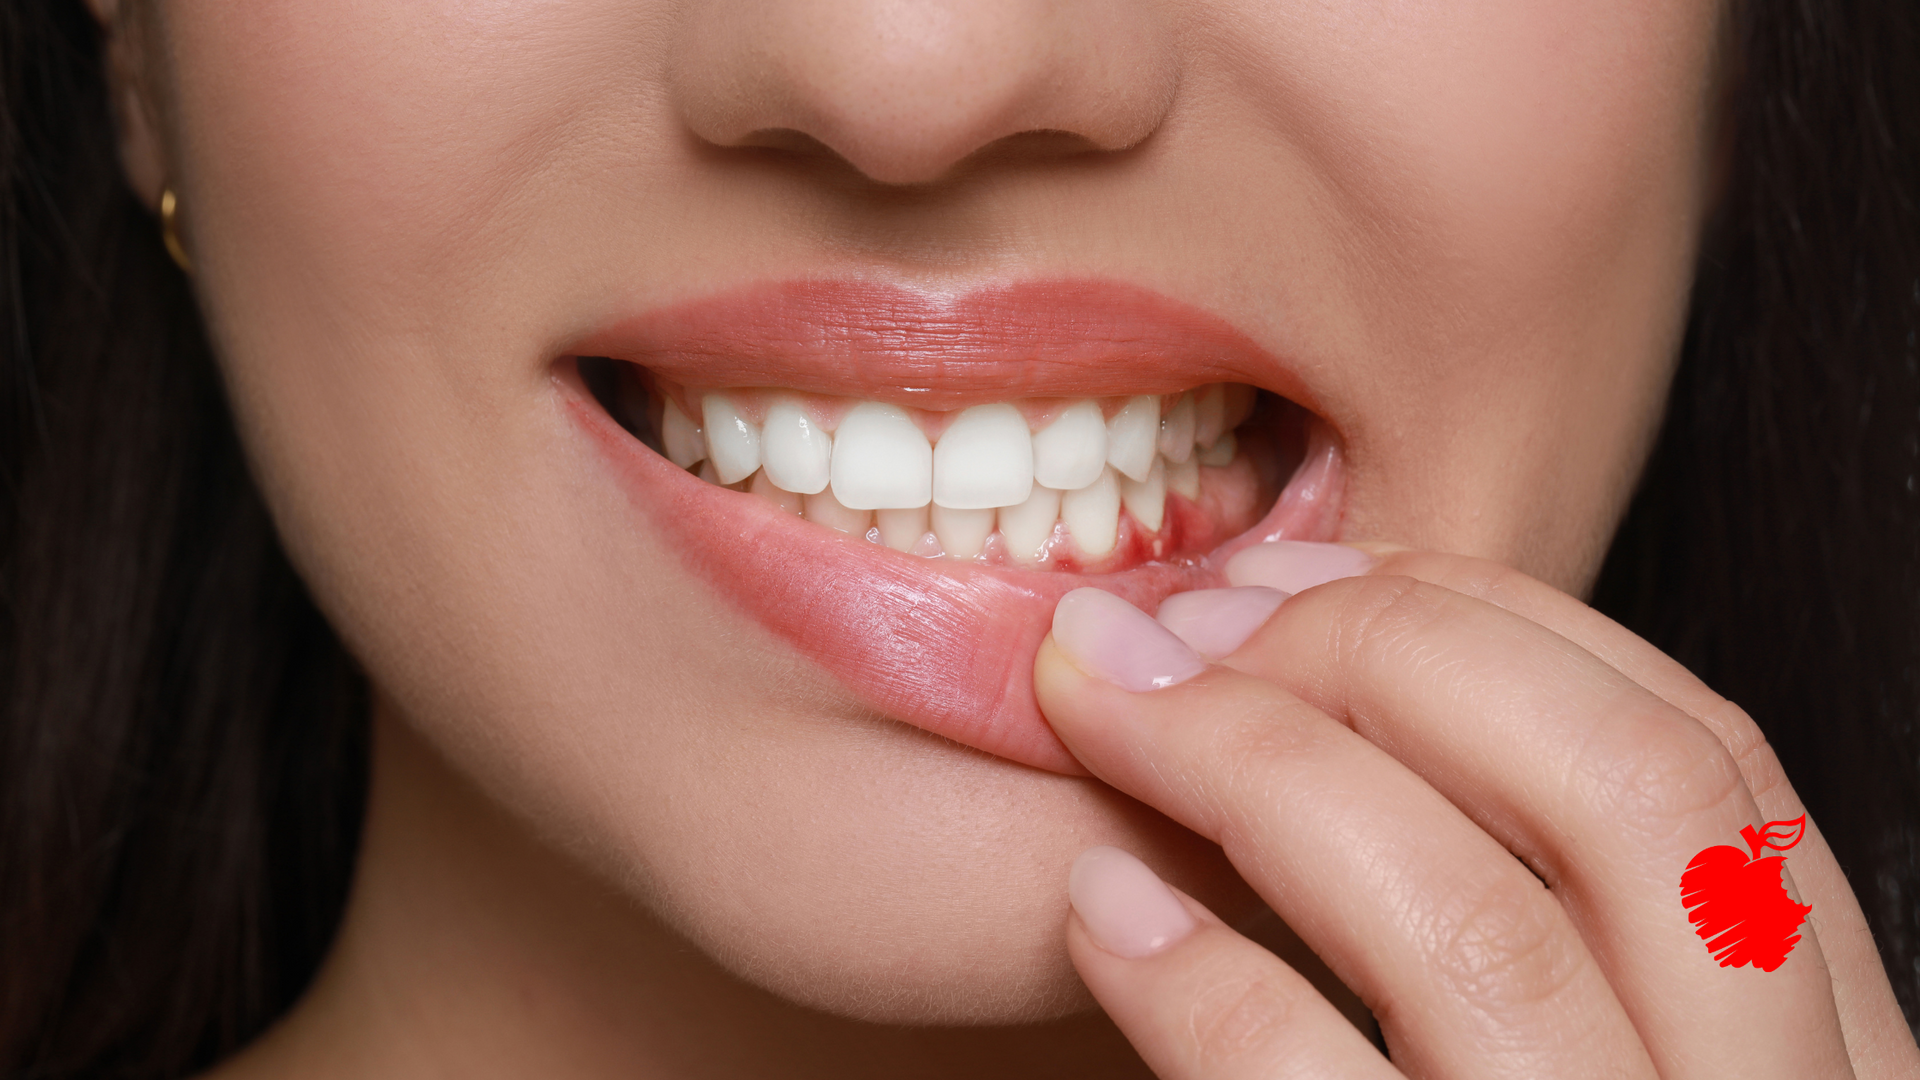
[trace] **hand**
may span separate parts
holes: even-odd
[[[1785,883],[1811,909],[1798,943],[1776,971],[1720,967],[1690,924],[1678,890],[1682,870],[1703,847],[1740,843],[1740,829],[1805,814],[1753,721],[1666,656],[1576,600],[1519,573],[1482,561],[1393,549],[1276,543],[1238,555],[1229,576],[1303,590],[1297,595],[1251,590],[1191,594],[1161,610],[1180,637],[1112,595],[1081,589],[1063,601],[1035,663],[1040,707],[1068,747],[1097,776],[1221,845],[1240,873],[1380,1020],[1392,1064],[1298,974],[1116,849],[1094,849],[1074,866],[1068,948],[1087,986],[1164,1080],[1307,1076],[1488,1078],[1657,1077],[1669,1078],[1920,1077],[1920,1061],[1847,882],[1814,825],[1790,854]]]

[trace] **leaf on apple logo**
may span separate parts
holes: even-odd
[[[1801,938],[1797,931],[1811,907],[1795,902],[1786,892],[1781,875],[1785,860],[1782,856],[1757,857],[1763,848],[1786,850],[1805,836],[1805,817],[1787,821],[1768,822],[1761,831],[1748,826],[1741,831],[1750,851],[1721,844],[1701,851],[1689,862],[1681,878],[1681,899],[1691,923],[1721,967],[1736,967],[1750,964],[1766,972],[1776,970]]]
[[[1748,844],[1753,856],[1757,858],[1762,847],[1784,851],[1793,847],[1804,837],[1806,825],[1806,815],[1787,821],[1770,821],[1757,834],[1751,825],[1743,827],[1741,834]]]

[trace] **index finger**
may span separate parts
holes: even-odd
[[[1680,870],[1703,847],[1732,840],[1757,813],[1726,748],[1701,725],[1564,637],[1510,611],[1410,578],[1376,574],[1330,584],[1295,596],[1225,664],[1275,682],[1344,722],[1425,778],[1474,821],[1535,867],[1569,906],[1665,1075],[1754,1074],[1797,1059],[1800,1075],[1824,1075],[1845,1066],[1827,973],[1812,929],[1785,966],[1765,973],[1719,967],[1695,936],[1679,897]]]
[[[1764,820],[1786,820],[1805,812],[1769,742],[1748,714],[1657,648],[1589,605],[1533,577],[1490,560],[1415,550],[1383,542],[1351,545],[1377,558],[1368,572],[1380,575],[1403,575],[1496,605],[1555,632],[1693,718],[1714,734],[1732,756]],[[1920,1053],[1895,999],[1859,902],[1815,822],[1809,818],[1806,835],[1797,848],[1792,873],[1805,901],[1818,913],[1819,942],[1834,975],[1832,993],[1844,1037],[1856,1070],[1862,1078],[1909,1076],[1920,1070]],[[1236,584],[1266,584],[1267,578],[1255,557],[1229,569]]]

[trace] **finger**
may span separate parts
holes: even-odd
[[[1226,664],[1287,687],[1409,766],[1540,874],[1569,907],[1666,1077],[1845,1075],[1848,1065],[1824,957],[1811,926],[1776,971],[1722,968],[1697,937],[1678,896],[1681,873],[1698,851],[1736,841],[1742,827],[1764,823],[1729,750],[1699,722],[1570,641],[1510,611],[1422,581],[1374,574],[1313,588],[1289,600]]]
[[[1765,820],[1788,820],[1805,812],[1770,744],[1746,712],[1711,689],[1684,666],[1590,606],[1531,577],[1491,561],[1380,546],[1378,573],[1408,575],[1497,605],[1554,630],[1702,723],[1729,749]],[[1920,1073],[1920,1052],[1901,1013],[1858,900],[1816,824],[1809,820],[1805,839],[1794,849],[1792,872],[1804,900],[1815,909],[1808,922],[1817,927],[1821,948],[1834,972],[1833,994],[1850,1055],[1862,1080]]]
[[[1491,603],[1539,624],[1569,640],[1700,722],[1728,748],[1764,820],[1788,820],[1806,813],[1769,743],[1746,712],[1714,691],[1682,665],[1587,604],[1528,575],[1489,560],[1413,550],[1386,544],[1357,545],[1378,559],[1372,573],[1409,576]],[[1808,917],[1832,972],[1834,1004],[1855,1070],[1863,1080],[1920,1075],[1920,1051],[1901,1012],[1856,895],[1816,824],[1809,819],[1806,836],[1793,850],[1790,867],[1802,900],[1814,909]],[[1261,579],[1251,573],[1238,579],[1250,583]],[[1358,570],[1351,562],[1337,569]]]
[[[1414,1075],[1442,1077],[1653,1076],[1653,1068],[1630,1021],[1564,911],[1534,876],[1419,777],[1351,731],[1267,681],[1222,668],[1201,671],[1195,657],[1162,672],[1150,619],[1109,595],[1086,589],[1065,599],[1035,665],[1036,689],[1043,712],[1072,751],[1096,775],[1220,844],[1245,879],[1375,1013],[1399,1066]],[[1145,688],[1156,674],[1189,680],[1153,693],[1135,693],[1087,673],[1142,675]],[[1073,650],[1070,664],[1055,642]]]
[[[1337,1076],[1366,1080],[1400,1078],[1363,1035],[1294,969],[1220,922],[1200,905],[1163,884],[1143,863],[1117,848],[1093,848],[1076,860],[1070,880],[1069,953],[1088,988],[1161,1080],[1226,1080]]]

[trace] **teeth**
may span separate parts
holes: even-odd
[[[911,551],[929,530],[929,508],[923,505],[915,508],[898,508],[878,509],[874,514],[881,541],[886,546],[895,550],[905,552]]]
[[[1164,552],[1168,497],[1200,498],[1202,468],[1228,466],[1239,452],[1235,427],[1253,412],[1257,392],[1239,384],[1214,384],[1170,398],[1143,394],[1125,400],[1109,420],[1103,414],[1114,402],[1073,400],[1033,433],[1024,403],[980,404],[928,423],[940,436],[929,440],[912,411],[874,400],[817,406],[843,418],[823,425],[792,391],[749,389],[709,392],[699,398],[699,424],[669,396],[662,405],[661,440],[667,457],[711,483],[739,489],[824,526],[915,555],[1001,561],[1030,566],[1051,563],[1055,535],[1073,540],[1067,558],[1101,559],[1117,549],[1122,512],[1130,515],[1156,557]],[[988,556],[989,541],[997,528],[1004,553]]]
[[[770,501],[791,513],[802,514],[804,501],[801,495],[781,488],[770,479],[767,470],[763,469],[754,474],[749,489],[750,493]]]
[[[931,507],[931,527],[945,554],[958,558],[974,558],[983,551],[986,541],[994,529],[996,513],[994,509],[952,509],[936,503]]]
[[[932,445],[904,410],[884,403],[868,401],[853,406],[836,430],[830,469],[831,488],[835,497],[845,506],[857,509],[905,508],[924,506],[932,500]]]
[[[826,488],[830,479],[832,436],[820,428],[795,402],[783,400],[775,403],[768,409],[762,429],[761,453],[766,474],[783,490],[803,494],[815,494]]]
[[[1158,451],[1171,462],[1177,464],[1186,462],[1193,452],[1196,421],[1194,402],[1191,394],[1182,394],[1176,404],[1161,421],[1158,436]]]
[[[690,468],[706,457],[707,452],[701,429],[683,411],[672,398],[666,398],[661,433],[666,456],[676,465],[682,468]]]
[[[1071,405],[1045,428],[1031,437],[1034,482],[1062,490],[1082,489],[1098,480],[1107,463],[1108,451],[1107,426],[1097,402],[1086,400]]]
[[[1064,493],[1060,505],[1060,517],[1082,553],[1090,557],[1101,557],[1113,550],[1117,541],[1118,518],[1122,500],[1118,474],[1108,467],[1092,485]]]
[[[1148,532],[1158,532],[1164,521],[1167,486],[1165,462],[1157,457],[1145,482],[1122,478],[1121,493],[1123,505],[1139,525]]]
[[[944,432],[932,454],[932,501],[952,509],[984,509],[1017,504],[1027,500],[1035,477],[1034,442],[1023,414],[1009,403],[974,406],[961,412]],[[846,438],[845,421],[840,428],[842,441]]]
[[[723,394],[708,394],[702,400],[703,424],[707,455],[723,485],[735,483],[753,474],[761,465],[761,442],[759,429],[744,417]]]
[[[1150,394],[1130,398],[1125,405],[1107,424],[1107,461],[1119,472],[1136,481],[1145,479],[1152,465],[1156,450],[1156,439],[1160,425],[1158,398]]]
[[[1201,447],[1211,447],[1227,429],[1225,387],[1221,384],[1211,384],[1195,397],[1195,425],[1194,442]]]
[[[1210,445],[1206,445],[1197,456],[1198,463],[1205,466],[1222,467],[1230,464],[1237,450],[1237,440],[1232,432],[1223,432]]]
[[[1186,461],[1169,463],[1166,467],[1166,483],[1169,491],[1183,496],[1191,501],[1198,499],[1200,490],[1199,475],[1199,462],[1190,457]]]
[[[1043,558],[1061,507],[1061,491],[1035,484],[1027,500],[1018,505],[1003,507],[998,511],[998,524],[1010,558],[1025,564],[1039,563]]]
[[[865,536],[872,524],[873,511],[851,509],[838,502],[831,490],[824,490],[804,497],[804,515],[810,521],[855,536]]]

